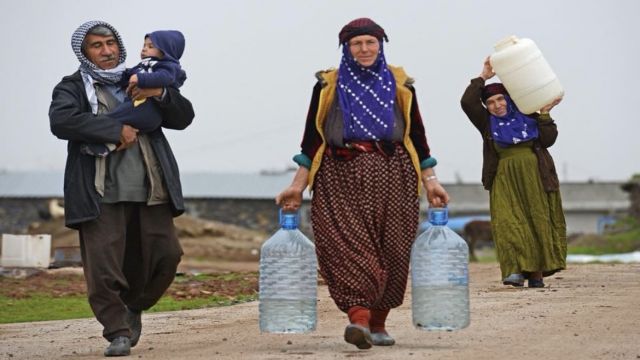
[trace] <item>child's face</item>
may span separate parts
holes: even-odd
[[[164,56],[163,55],[162,51],[155,47],[152,41],[149,37],[145,37],[144,44],[141,53],[141,58],[154,57],[158,58],[162,58]]]

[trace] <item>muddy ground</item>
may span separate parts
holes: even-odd
[[[318,324],[316,332],[301,335],[261,334],[258,327],[258,302],[253,302],[225,307],[162,313],[143,314],[143,337],[132,353],[131,358],[164,359],[326,359],[346,358],[385,359],[640,359],[640,264],[600,264],[570,265],[569,269],[545,280],[547,287],[543,289],[519,289],[503,286],[499,281],[500,272],[497,264],[482,264],[472,263],[470,270],[471,326],[458,332],[424,332],[411,327],[410,290],[403,306],[391,312],[388,322],[388,331],[398,340],[394,347],[375,347],[370,350],[359,350],[343,341],[342,334],[347,323],[345,315],[335,308],[325,286],[319,286]],[[246,276],[236,277],[243,285],[208,280],[206,284],[201,281],[195,290],[190,281],[172,285],[170,296],[201,296],[218,291],[251,292],[255,290],[260,245],[267,235],[232,226],[183,216],[177,219],[176,224],[185,255],[179,269],[187,276],[196,273],[248,272]],[[0,325],[0,359],[100,359],[107,343],[101,336],[101,326],[93,319],[81,319]],[[66,246],[78,243],[76,234],[64,229],[59,221],[34,225],[32,233],[52,232],[55,246]],[[55,283],[52,279],[67,276],[78,278],[80,269],[51,271],[24,289],[14,288],[14,296],[19,297]],[[50,285],[48,292],[62,296],[84,293],[82,281],[61,281],[65,286]]]
[[[573,265],[566,271],[546,280],[548,286],[543,289],[519,289],[502,286],[498,281],[499,271],[496,264],[472,264],[470,268],[471,326],[458,332],[423,332],[411,327],[410,293],[406,299],[405,304],[391,313],[387,328],[398,341],[394,347],[375,347],[369,350],[358,350],[341,340],[346,319],[335,307],[324,286],[320,286],[318,308],[318,328],[314,333],[300,335],[260,334],[258,327],[258,302],[253,302],[227,307],[143,315],[143,336],[138,346],[133,349],[131,358],[154,359],[314,359],[358,358],[371,359],[640,359],[640,264],[601,264]],[[0,325],[0,359],[100,359],[106,343],[100,336],[101,328],[94,319],[24,323]]]

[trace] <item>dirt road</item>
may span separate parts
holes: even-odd
[[[546,280],[547,287],[543,289],[518,289],[505,287],[496,282],[499,272],[496,264],[471,264],[471,326],[461,331],[445,333],[419,331],[411,326],[410,293],[402,307],[391,312],[387,327],[398,343],[392,347],[379,347],[361,351],[341,340],[347,317],[335,308],[324,287],[320,288],[318,331],[305,335],[287,335],[259,334],[258,323],[258,302],[229,307],[143,315],[143,337],[132,353],[131,358],[154,359],[324,359],[347,358],[382,359],[640,359],[640,264],[604,264],[572,265],[570,269]],[[100,336],[101,329],[94,319],[0,325],[0,359],[101,359],[106,342]]]

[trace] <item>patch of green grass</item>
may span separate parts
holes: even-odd
[[[215,277],[220,280],[227,281],[243,281],[246,277],[246,275],[241,273],[229,272],[231,273],[219,274]]]
[[[3,296],[0,296],[0,323],[8,323],[53,320],[60,320],[92,317],[93,315],[85,296],[76,296],[59,298],[55,298],[41,294],[34,294],[28,298],[15,299]]]
[[[174,279],[174,283],[181,283],[193,281],[204,281],[209,280],[214,278],[214,275],[208,274],[196,274],[198,275],[180,276],[176,276]]]
[[[600,247],[582,246],[578,246],[568,245],[567,249],[567,253],[569,254],[586,255],[601,255],[606,254]]]
[[[13,299],[5,297],[0,297],[0,323],[10,323],[69,319],[93,317],[93,314],[85,297],[74,297],[54,298],[43,295],[36,295],[29,298],[19,299]],[[212,307],[227,306],[256,300],[258,295],[241,295],[234,298],[230,298],[215,296],[184,300],[176,300],[169,296],[164,297],[148,312],[176,311]]]
[[[179,283],[195,281],[199,281],[216,280],[230,282],[235,282],[239,281],[242,282],[248,275],[244,273],[228,272],[230,273],[212,274],[201,274],[185,276],[176,276],[173,282]]]
[[[615,244],[614,248],[617,250],[620,250],[620,252],[630,252],[640,250],[640,227],[636,228],[626,232],[608,235],[607,237],[611,243]]]
[[[53,275],[43,273],[24,279],[0,278],[0,323],[5,323],[71,319],[76,318],[85,318],[93,316],[86,298],[86,292],[83,276],[72,277],[64,276],[57,277]],[[176,276],[174,282],[157,304],[149,312],[173,311],[213,307],[226,306],[257,300],[257,273],[231,273],[203,274],[193,275],[189,274]]]
[[[56,298],[40,294],[35,294],[28,298],[14,299],[0,295],[0,324],[9,323],[87,318],[94,317],[89,305],[85,296],[60,297]],[[210,307],[226,306],[257,300],[257,295],[241,295],[231,298],[216,296],[183,300],[176,300],[169,296],[165,296],[148,312],[175,311]]]
[[[257,294],[255,295],[241,295],[231,298],[217,296],[213,296],[206,298],[199,298],[184,300],[176,300],[168,295],[164,297],[153,307],[148,311],[151,312],[176,311],[202,308],[226,306],[257,300]]]
[[[584,235],[573,241],[568,246],[568,253],[573,254],[579,254],[598,255],[620,253],[626,253],[640,250],[640,226],[632,219],[624,219],[615,225],[614,229],[617,228],[621,230],[602,235]]]

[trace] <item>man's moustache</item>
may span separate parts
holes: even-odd
[[[115,56],[112,55],[112,56],[103,57],[101,60],[102,62],[107,61],[111,61],[115,60]]]

